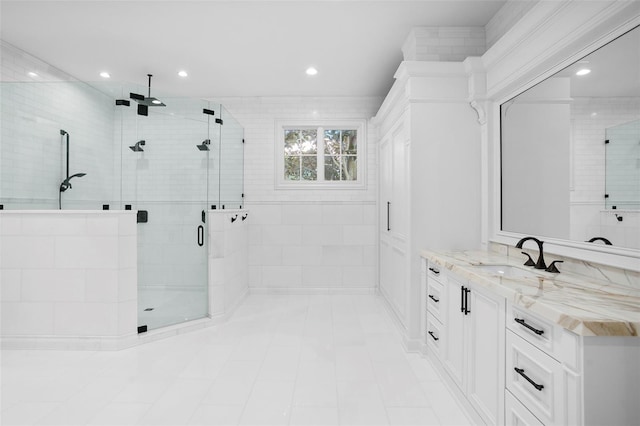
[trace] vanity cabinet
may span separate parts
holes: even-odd
[[[504,298],[496,296],[438,266],[429,264],[427,268],[426,315],[426,334],[427,348],[441,364],[443,368],[485,423],[490,424],[499,424],[503,423],[504,356],[505,302]]]
[[[527,299],[527,307],[513,303],[508,296],[465,272],[456,273],[424,258],[422,266],[423,285],[422,304],[423,308],[422,323],[423,348],[477,422],[493,425],[636,425],[640,416],[640,340],[637,336],[579,335],[559,324],[564,323],[575,328],[578,324],[570,315],[563,313],[563,298],[556,304],[539,305],[536,299]],[[593,323],[584,322],[584,334],[590,334],[599,327],[615,332],[615,327],[624,327],[621,322],[604,318]],[[585,312],[592,310],[597,304],[584,306]],[[514,292],[514,301],[523,297]]]
[[[518,410],[518,404],[507,404],[506,420],[515,417],[523,419],[532,416],[544,425],[626,425],[637,424],[640,417],[640,343],[638,337],[604,336],[579,336],[522,308],[509,304],[507,311],[506,352],[506,382],[505,399],[518,401],[527,411]]]

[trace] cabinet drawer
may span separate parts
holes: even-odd
[[[505,424],[508,426],[544,426],[524,405],[507,390],[505,392]]]
[[[526,311],[515,306],[510,306],[507,319],[507,328],[514,332],[514,333],[543,351],[553,356],[555,352],[555,342],[556,338],[554,325]]]
[[[560,363],[511,331],[507,331],[506,342],[506,388],[517,398],[544,424],[551,425],[560,422],[564,417],[564,406],[561,402],[564,394],[562,387],[562,368]]]
[[[445,337],[443,332],[443,327],[440,321],[435,318],[434,316],[427,312],[426,323],[426,333],[425,337],[428,349],[431,352],[439,358],[441,358],[441,350],[442,338]]]
[[[427,311],[441,322],[443,322],[443,318],[444,316],[442,312],[444,304],[445,304],[443,299],[444,293],[444,288],[442,283],[433,279],[429,279],[427,285],[427,293],[426,297],[427,307]]]
[[[427,276],[429,281],[433,280],[438,281],[442,283],[443,272],[443,268],[436,264],[432,262],[427,262]]]

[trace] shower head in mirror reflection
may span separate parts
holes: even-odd
[[[145,140],[141,140],[137,142],[132,146],[129,146],[130,149],[135,152],[144,152],[144,149],[141,147],[144,146],[146,144]]]
[[[202,151],[209,151],[210,139],[206,139],[200,144],[196,145],[199,150]]]

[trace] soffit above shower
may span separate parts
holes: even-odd
[[[3,40],[82,80],[97,80],[99,71],[109,70],[114,80],[145,84],[143,76],[150,72],[154,73],[154,86],[163,93],[194,97],[254,96],[385,96],[393,82],[393,75],[402,59],[402,45],[413,26],[484,26],[506,1],[360,0],[303,0],[273,1],[269,0],[147,1],[1,1],[1,34]],[[304,71],[312,65],[318,68],[319,74],[310,78]],[[177,72],[183,68],[189,71],[188,79],[177,78]]]

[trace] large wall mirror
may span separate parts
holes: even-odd
[[[533,87],[502,104],[500,108],[501,124],[501,230],[522,234],[635,249],[640,249],[640,27],[636,27]]]

